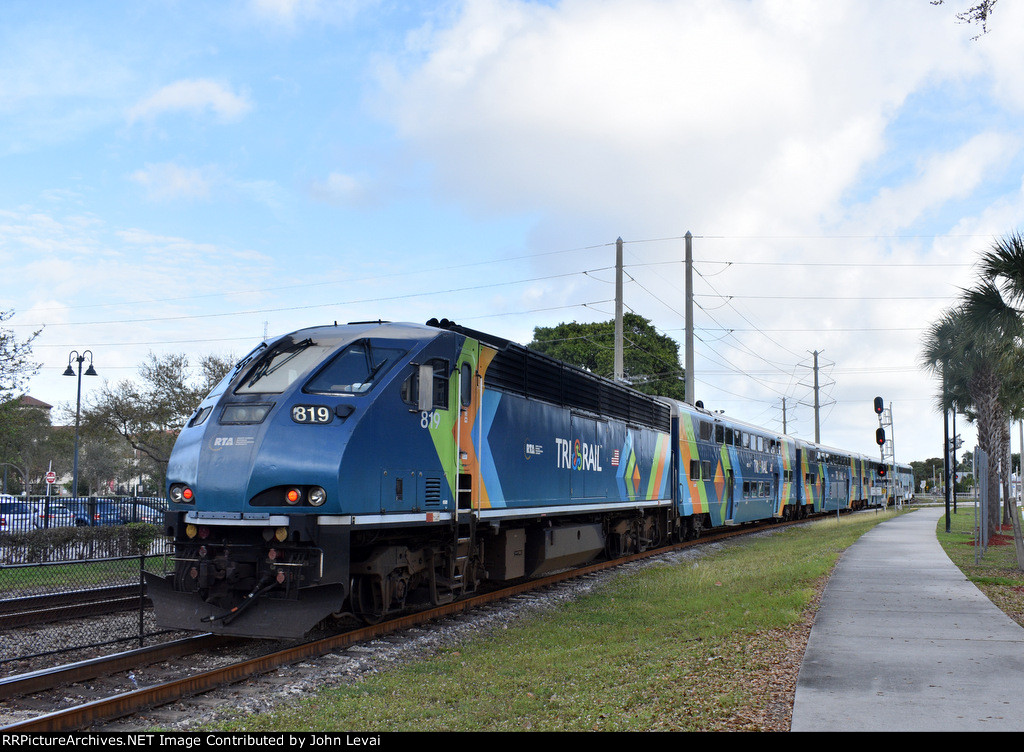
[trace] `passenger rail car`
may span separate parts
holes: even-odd
[[[368,621],[471,594],[483,580],[498,582],[535,576],[607,556],[614,557],[699,534],[705,528],[764,520],[801,518],[810,513],[884,502],[869,492],[869,459],[746,424],[692,405],[646,395],[499,338],[434,319],[426,325],[376,322],[308,328],[265,342],[243,359],[200,405],[179,436],[169,463],[167,530],[174,540],[174,569],[169,576],[145,575],[160,625],[256,637],[299,637],[328,617],[351,614]]]

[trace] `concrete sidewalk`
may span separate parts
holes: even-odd
[[[944,510],[928,507],[877,526],[845,552],[827,586],[814,623],[799,676],[791,729],[800,731],[1024,731],[1024,629],[995,607],[950,561],[935,538],[936,525]],[[973,513],[961,507],[959,514]]]

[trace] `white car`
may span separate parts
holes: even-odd
[[[56,500],[49,501],[49,513],[47,516],[47,505],[45,501],[38,501],[33,503],[37,517],[36,522],[36,528],[75,527],[75,515],[68,507]]]
[[[11,532],[25,532],[35,529],[37,521],[37,514],[31,505],[25,502],[18,501],[15,497],[5,495],[0,497],[0,534]]]

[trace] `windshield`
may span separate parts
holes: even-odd
[[[308,338],[298,342],[289,339],[276,345],[251,368],[235,390],[235,394],[256,393],[282,393],[298,378],[322,360],[337,343],[319,344]]]
[[[304,391],[311,393],[362,393],[368,391],[378,379],[403,357],[406,350],[395,346],[391,343],[375,343],[365,340],[349,345],[312,379],[306,385]]]

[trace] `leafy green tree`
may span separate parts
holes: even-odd
[[[979,446],[988,454],[993,470],[1002,465],[1005,491],[1008,500],[1009,440],[1009,421],[1024,416],[1024,259],[1024,241],[1019,234],[1012,234],[995,242],[981,258],[981,280],[972,288],[964,292],[959,305],[949,311],[931,327],[925,338],[922,364],[940,376],[942,381],[941,409],[956,409],[977,425]],[[994,533],[999,521],[999,473],[992,471],[989,475],[989,531]]]
[[[130,477],[134,471],[133,463],[125,454],[123,441],[116,437],[88,436],[80,443],[79,474],[80,492],[84,495],[109,494],[111,481]]]
[[[678,345],[672,338],[658,333],[648,319],[633,313],[625,313],[623,317],[623,379],[639,391],[681,400],[685,398],[684,370],[679,362]],[[563,323],[553,327],[536,327],[529,348],[610,379],[614,374],[614,320],[594,323]]]
[[[31,343],[40,334],[41,330],[36,331],[23,341],[19,341],[12,332],[0,327],[0,399],[8,399],[11,395],[22,387],[26,381],[38,372],[41,365],[32,361]],[[0,323],[8,320],[14,314],[12,310],[0,311]]]
[[[1009,361],[1012,338],[1004,338],[1001,332],[990,330],[986,333],[978,332],[979,322],[984,316],[980,309],[962,304],[950,310],[930,328],[925,337],[922,365],[937,374],[941,383],[938,407],[944,411],[952,410],[963,414],[977,426],[978,442],[995,464],[1002,455],[1003,425],[1008,419],[1006,399],[1001,392]],[[999,521],[999,476],[996,471],[989,474],[990,533],[994,533]]]
[[[138,381],[124,380],[116,384],[105,382],[102,388],[92,396],[82,410],[82,434],[97,442],[105,438],[120,437],[134,453],[139,465],[133,474],[150,476],[162,487],[170,454],[178,434],[201,401],[234,366],[234,359],[208,355],[199,362],[200,377],[190,377],[190,360],[186,354],[151,355],[140,368]],[[98,457],[103,456],[98,443],[93,452]]]

